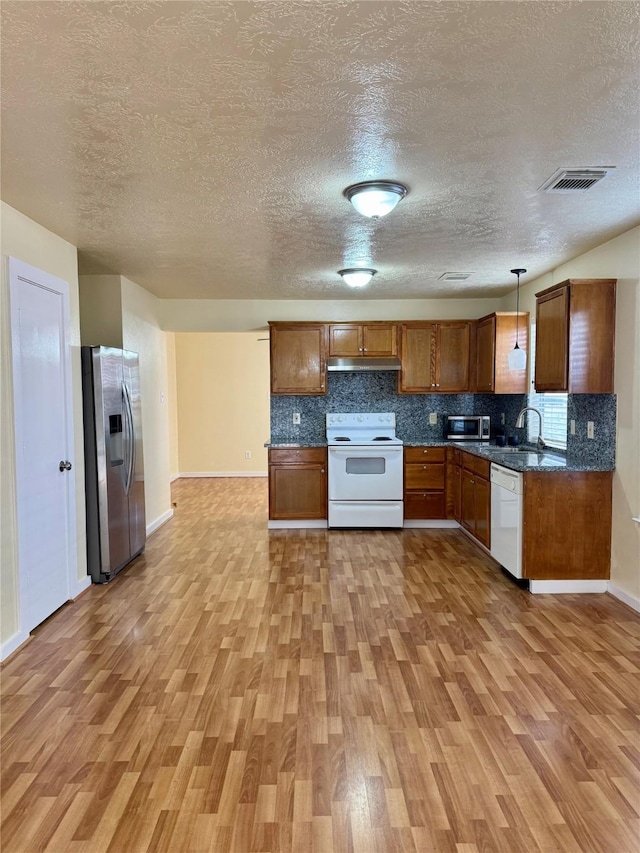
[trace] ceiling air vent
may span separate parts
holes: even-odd
[[[585,192],[605,178],[615,167],[601,167],[589,169],[558,169],[538,190],[552,193]]]
[[[467,280],[474,274],[470,272],[446,272],[437,279],[440,281],[444,281],[461,282]]]

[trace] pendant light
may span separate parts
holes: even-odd
[[[352,287],[357,288],[365,286],[368,284],[377,271],[371,268],[352,268],[340,270],[338,274],[342,277],[346,284]]]
[[[509,370],[524,370],[526,367],[526,352],[519,347],[519,297],[520,275],[528,271],[522,268],[511,269],[511,273],[517,275],[516,319],[516,342],[514,348],[508,353],[508,364]]]
[[[394,181],[369,181],[351,185],[344,190],[343,194],[353,205],[358,212],[365,216],[372,218],[380,218],[392,211],[401,199],[407,195],[408,190],[405,185]]]

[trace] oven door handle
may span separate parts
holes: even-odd
[[[360,446],[347,449],[330,447],[329,452],[330,456],[336,459],[344,459],[356,457],[373,457],[375,458],[386,457],[390,454],[401,454],[403,449],[402,446],[380,448],[376,447],[364,447]]]

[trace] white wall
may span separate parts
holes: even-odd
[[[154,529],[172,515],[170,485],[170,443],[168,389],[169,385],[167,363],[166,336],[160,326],[160,300],[139,286],[123,277],[122,282],[122,330],[123,348],[139,353],[140,361],[144,468],[145,474],[145,497],[147,529]]]
[[[616,466],[613,485],[613,519],[611,584],[640,603],[640,524],[632,522],[632,516],[640,517],[640,226],[576,258],[521,288],[520,306],[535,318],[535,293],[568,278],[617,278],[616,309],[615,382],[614,388],[617,398],[617,433]],[[512,310],[515,306],[515,293],[503,299],[502,310]]]
[[[169,299],[161,300],[162,327],[166,330],[181,332],[240,332],[266,329],[268,321],[323,321],[346,322],[352,320],[459,319],[476,319],[497,310],[500,301],[496,299],[451,299],[375,300],[363,298],[347,300],[192,300]]]
[[[263,445],[270,433],[269,345],[263,333],[175,333],[179,451],[179,469],[182,475],[195,473],[239,475],[267,474],[267,452]],[[245,458],[247,451],[251,453],[250,460]]]
[[[177,388],[176,363],[176,335],[172,332],[166,332],[167,369],[168,389],[169,440],[170,474],[172,480],[177,478],[180,470],[179,463],[179,442]]]
[[[0,202],[0,251],[2,255],[15,257],[68,282],[70,291],[72,386],[74,402],[74,448],[73,469],[75,473],[78,581],[87,578],[84,490],[84,452],[83,435],[77,252],[75,247],[4,203]],[[0,355],[0,498],[0,644],[7,647],[7,641],[19,631],[17,582],[18,578],[16,520],[15,464],[8,302],[8,283],[5,263],[3,263],[0,299],[0,328],[1,332]]]

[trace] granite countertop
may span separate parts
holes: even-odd
[[[403,440],[405,447],[425,446],[440,447],[454,447],[491,461],[506,468],[521,472],[531,471],[566,472],[595,471],[611,471],[613,467],[592,462],[584,463],[574,460],[569,461],[561,451],[545,451],[539,454],[535,448],[524,445],[518,448],[500,448],[489,442],[466,442],[412,438]],[[265,442],[265,447],[270,448],[327,447],[327,441],[309,441],[294,443],[274,441],[276,442]]]

